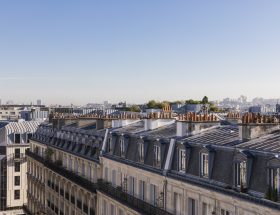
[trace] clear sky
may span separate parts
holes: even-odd
[[[280,0],[274,0],[172,0],[25,0],[0,0],[0,96],[1,100],[30,101],[39,98],[49,104],[59,103],[64,104],[84,104],[88,102],[99,102],[105,100],[114,101],[142,102],[150,99],[169,100],[192,98],[196,99],[206,95],[211,99],[219,99],[225,97],[237,97],[242,94],[252,97],[280,98]]]

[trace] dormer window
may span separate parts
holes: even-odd
[[[269,187],[273,190],[277,190],[278,194],[280,190],[280,168],[270,168],[268,171]]]
[[[208,178],[209,174],[209,157],[208,153],[201,153],[200,162],[200,172],[202,177]]]
[[[108,144],[107,142],[108,146],[108,152],[111,153],[113,152],[112,142],[112,138],[110,136],[108,139]]]
[[[30,143],[30,139],[32,138],[32,133],[27,133],[26,138],[27,139],[26,142],[29,143]]]
[[[185,172],[186,170],[186,150],[180,149],[179,150],[179,156],[178,154],[179,158],[179,171],[181,172]]]
[[[120,140],[120,152],[122,157],[126,156],[125,155],[125,145],[124,140],[122,137]]]
[[[160,146],[154,145],[154,160],[155,166],[156,166],[160,167],[161,165],[161,155]]]
[[[247,176],[246,178],[247,172],[247,165],[246,161],[240,161],[242,162],[235,163],[235,183],[236,187],[241,187],[245,188],[246,187],[247,179],[246,181]]]
[[[139,160],[140,162],[144,162],[144,143],[140,142],[139,144],[138,142],[138,146]]]
[[[17,132],[14,136],[15,140],[14,138],[14,143],[19,143],[17,144],[21,143],[21,137],[19,136],[22,136],[18,133]]]

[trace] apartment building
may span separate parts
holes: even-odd
[[[86,129],[91,127],[64,126],[60,129],[56,129],[50,125],[41,125],[31,141],[31,146],[28,154],[28,202],[27,209],[32,214],[40,213],[55,214],[71,214],[130,215],[134,214],[219,215],[275,215],[280,213],[279,193],[280,179],[280,135],[279,122],[277,118],[252,114],[247,114],[242,117],[234,114],[223,120],[214,115],[198,115],[191,113],[180,115],[175,118],[169,113],[152,113],[145,116],[121,116],[112,118],[111,128],[95,129]]]
[[[26,149],[29,148],[29,142],[33,134],[37,129],[39,124],[36,122],[12,122],[8,123],[2,123],[0,130],[0,160],[0,167],[1,171],[0,176],[1,191],[0,196],[1,196],[0,207],[0,214],[23,214],[22,206],[27,203],[27,195],[26,197],[27,189],[27,179],[26,175],[27,169],[27,162],[25,154]]]

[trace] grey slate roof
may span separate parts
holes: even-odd
[[[239,145],[238,147],[241,148],[249,150],[254,150],[264,152],[276,153],[280,153],[280,131],[276,131],[271,134],[246,142]]]
[[[189,142],[187,143],[194,144],[209,144],[225,146],[232,146],[240,143],[239,139],[238,126],[227,125],[225,126],[220,126],[211,128],[206,131],[200,133],[183,139],[182,141]]]

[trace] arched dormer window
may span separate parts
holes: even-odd
[[[200,166],[200,176],[204,178],[211,179],[213,170],[214,163],[216,150],[212,145],[205,145],[203,149],[200,152],[200,162],[199,160]]]
[[[208,152],[201,152],[200,155],[200,173],[201,177],[208,178],[209,176],[209,156]]]
[[[179,148],[178,151],[178,157],[179,161],[178,165],[180,173],[181,172],[186,172],[186,152],[185,148]]]
[[[153,155],[154,161],[154,166],[159,167],[161,167],[161,144],[159,142],[158,140],[156,144],[155,143],[153,147],[153,151],[154,157]]]
[[[252,167],[253,157],[251,153],[247,151],[239,151],[234,157],[234,161],[233,165],[234,171],[234,186],[238,188],[243,192],[248,188],[248,182],[250,181],[250,177],[252,169]]]
[[[247,186],[247,163],[244,159],[244,161],[237,162],[234,164],[235,180],[235,186],[238,187],[242,187],[246,188]]]
[[[269,160],[267,164],[267,171],[268,177],[267,175],[268,183],[268,187],[269,189],[267,193],[267,198],[274,201],[278,198],[274,195],[276,194],[278,197],[280,194],[280,157],[274,157],[270,159]]]
[[[107,150],[109,153],[113,153],[113,147],[112,140],[112,136],[109,136],[107,142]]]
[[[139,162],[144,163],[145,156],[145,152],[144,143],[143,141],[140,141],[137,143],[138,153]]]
[[[121,157],[125,157],[125,142],[124,137],[121,137],[120,140],[120,153]]]

